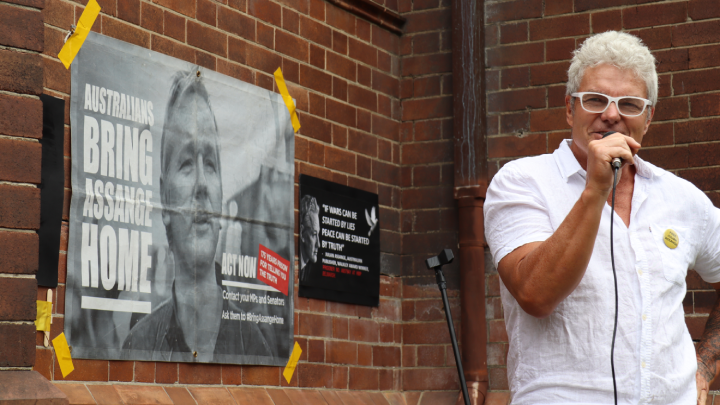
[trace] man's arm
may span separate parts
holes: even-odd
[[[536,317],[546,317],[574,290],[581,281],[591,257],[604,205],[612,188],[613,177],[610,162],[614,156],[620,156],[627,162],[632,163],[633,156],[641,146],[631,138],[618,134],[601,140],[592,141],[588,146],[587,179],[586,187],[568,215],[552,236],[543,242],[534,242],[522,246],[505,256],[498,264],[498,272],[504,284],[525,312]],[[624,166],[623,171],[629,171]]]
[[[710,313],[701,341],[697,349],[697,357],[698,369],[696,374],[696,378],[698,395],[698,404],[705,405],[707,394],[709,390],[709,385],[712,381],[717,373],[717,363],[720,358],[720,300],[716,296],[716,301],[714,306]],[[711,284],[720,296],[720,283]]]

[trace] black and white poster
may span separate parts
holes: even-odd
[[[174,58],[91,32],[71,67],[72,193],[68,252],[65,333],[75,358],[285,365],[293,347],[293,298],[294,222],[293,216],[294,136],[289,113],[280,95]]]
[[[378,195],[346,186],[305,175],[300,175],[300,198],[298,223],[299,235],[298,241],[299,273],[299,296],[322,299],[369,306],[378,306],[379,300],[380,260],[379,215]]]

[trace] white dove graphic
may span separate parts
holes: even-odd
[[[375,228],[378,222],[378,220],[376,216],[375,207],[373,206],[371,210],[371,213],[369,215],[367,209],[365,209],[365,216],[369,226],[370,226],[370,229],[368,233],[369,237]]]

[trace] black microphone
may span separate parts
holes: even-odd
[[[617,157],[612,160],[611,164],[614,169],[618,170],[621,168],[622,164],[622,159],[618,157]],[[602,138],[604,138],[612,134],[617,133],[614,131],[607,131],[609,132],[604,133]]]

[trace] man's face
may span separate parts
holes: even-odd
[[[169,234],[169,238],[175,246],[171,246],[176,258],[195,268],[209,265],[214,258],[218,240],[220,227],[218,214],[221,210],[222,189],[217,142],[217,135],[211,110],[206,102],[197,95],[189,95],[177,104],[175,113],[168,123],[168,133],[172,138],[166,143],[167,163],[165,178],[161,180],[161,187],[164,199],[163,221]]]
[[[636,117],[626,117],[619,114],[616,104],[612,102],[604,113],[591,113],[584,110],[579,99],[574,100],[574,112],[570,105],[572,96],[566,96],[566,118],[568,123],[572,128],[572,149],[575,155],[581,163],[587,162],[588,143],[593,140],[601,139],[603,134],[609,131],[618,132],[631,137],[640,143],[648,129],[655,108],[648,107],[644,113]],[[610,65],[602,64],[585,70],[578,92],[596,92],[615,97],[622,96],[631,96],[647,98],[647,89],[643,80],[637,77],[630,70],[622,70]]]
[[[317,215],[310,214],[308,215],[301,233],[302,240],[303,258],[306,258],[308,262],[317,263],[317,255],[319,247],[319,220]]]

